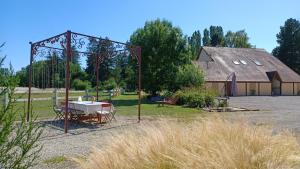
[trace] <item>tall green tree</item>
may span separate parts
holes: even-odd
[[[203,85],[204,81],[204,75],[200,68],[197,66],[193,64],[187,64],[185,65],[180,67],[180,68],[177,74],[176,78],[175,85],[177,85],[178,89],[182,89],[186,87],[198,87]]]
[[[126,86],[125,88],[130,91],[135,91],[133,90],[137,89],[137,74],[136,67],[133,66],[133,64],[128,64],[131,65],[126,67],[124,72],[125,76],[124,83],[125,81]],[[136,62],[134,61],[129,61],[132,62]],[[136,65],[135,63],[134,65]]]
[[[71,54],[71,63],[74,64],[80,65],[80,56],[75,46],[71,46],[72,53]],[[62,51],[62,56],[60,57],[64,60],[66,60],[66,53],[65,49],[63,53]]]
[[[90,40],[88,47],[88,52],[93,53],[101,53],[101,57],[106,59],[102,59],[99,64],[99,81],[102,82],[109,79],[112,73],[113,68],[114,64],[115,61],[113,57],[110,57],[109,53],[112,53],[115,49],[112,43],[113,42],[108,41],[105,43],[103,43],[99,44],[99,42],[92,39]],[[92,85],[95,86],[96,82],[96,57],[95,55],[91,55],[87,57],[87,66],[85,71],[87,72],[89,76],[89,80],[92,81]]]
[[[251,44],[249,42],[249,37],[248,37],[246,32],[244,31],[246,30],[242,30],[235,32],[229,31],[226,33],[225,38],[225,45],[226,47],[237,48],[250,48],[251,46]]]
[[[129,63],[128,59],[130,58],[126,55],[120,54],[115,56],[115,63],[113,67],[112,76],[115,80],[118,87],[126,87],[125,81],[126,77],[126,73],[125,72],[127,67],[131,65],[127,64]]]
[[[142,83],[145,90],[153,95],[157,94],[157,92],[166,89],[172,90],[175,86],[173,84],[180,66],[185,64],[190,61],[190,57],[188,54],[188,48],[187,43],[180,28],[173,26],[171,22],[164,20],[156,19],[158,20],[146,22],[143,28],[138,29],[132,34],[130,38],[130,42],[135,45],[140,45],[142,48]]]
[[[188,38],[188,41],[191,48],[191,51],[193,59],[197,58],[199,56],[201,44],[201,34],[199,30],[198,30],[194,32],[191,37]]]
[[[49,87],[56,88],[64,87],[65,69],[65,60],[64,55],[60,55],[55,51],[51,52],[48,52],[44,60],[42,60],[34,61],[32,65],[32,84],[34,87],[43,88]],[[25,87],[28,86],[29,69],[29,65],[16,72],[16,76],[18,77],[19,81],[18,87],[19,86]],[[77,64],[71,63],[71,68],[75,66],[72,65],[76,65],[76,67],[81,67]],[[73,74],[77,72],[71,71],[71,75],[73,78]]]
[[[298,20],[290,18],[290,19],[286,20],[284,26],[280,26],[280,32],[276,35],[277,37],[277,42],[279,45],[272,51],[273,55],[295,71],[300,74],[300,23]]]
[[[63,66],[61,65],[63,61],[63,60],[56,51],[52,51],[54,52],[48,52],[48,56],[46,58],[46,65],[48,74],[48,78],[51,78],[48,81],[47,87],[55,88],[56,86],[58,89],[58,85],[57,78],[59,70],[64,70]],[[34,73],[38,73],[40,72],[36,72]]]
[[[203,37],[202,42],[203,40],[203,46],[210,46],[211,44],[210,34],[208,29],[205,28],[203,33]]]
[[[16,76],[19,80],[18,86],[27,87],[28,85],[28,65],[27,67],[23,68],[25,67],[21,68],[21,70],[16,72]]]
[[[224,46],[224,37],[223,28],[220,26],[210,26],[210,32],[211,46]]]

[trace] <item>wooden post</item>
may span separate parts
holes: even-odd
[[[98,102],[99,100],[99,55],[97,52],[96,57],[96,96]]]
[[[224,96],[227,97],[227,84],[225,80],[224,84],[225,88],[224,89]]]
[[[58,92],[56,87],[53,92],[53,102],[54,106],[58,106]]]
[[[113,90],[109,90],[109,102],[111,102],[113,93]]]
[[[293,81],[293,97],[295,94],[295,86]]]
[[[33,54],[33,45],[30,41],[31,48],[30,49],[30,60],[29,73],[28,88],[28,102],[26,116],[26,121],[29,122],[29,118],[31,117],[29,117],[31,109],[31,95],[32,79],[32,70]]]
[[[282,83],[280,81],[280,97],[282,94]]]
[[[260,96],[260,82],[258,82],[258,96]]]
[[[65,86],[65,111],[64,128],[64,132],[67,133],[68,131],[68,121],[69,105],[68,106],[69,99],[70,77],[70,70],[71,52],[71,31],[67,31],[66,36],[66,44],[67,42],[66,48],[67,56],[66,69]]]
[[[247,83],[246,81],[245,85],[246,85],[245,89],[246,87],[246,96],[248,96],[248,92],[247,89],[248,91],[247,87],[248,89]]]
[[[85,96],[86,100],[88,100],[90,96],[89,95],[88,89],[86,89],[85,92]]]
[[[137,47],[137,53],[138,57],[137,55],[138,61],[138,66],[139,64],[138,71],[139,74],[138,79],[138,84],[139,82],[138,86],[139,90],[138,88],[139,93],[138,110],[138,122],[140,122],[141,116],[140,118],[141,114],[141,62],[142,64],[141,59],[142,59],[141,54],[141,47]]]

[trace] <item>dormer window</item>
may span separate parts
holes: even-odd
[[[254,63],[258,66],[262,66],[261,62],[260,62],[257,60],[253,60]]]
[[[247,65],[247,62],[244,60],[240,60],[240,61],[243,65]]]
[[[238,60],[234,60],[233,63],[237,65],[241,64],[240,63]]]

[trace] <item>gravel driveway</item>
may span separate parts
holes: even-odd
[[[231,112],[227,114],[238,117],[244,116],[252,121],[256,123],[267,124],[273,125],[275,129],[288,129],[300,135],[300,96],[280,96],[276,97],[268,96],[249,96],[245,97],[230,97],[229,102],[230,106],[237,107],[241,107],[253,109],[257,108],[261,111],[241,112]]]
[[[71,169],[78,168],[73,161],[70,160],[70,158],[88,154],[93,147],[100,147],[108,143],[110,139],[111,134],[116,134],[129,127],[133,127],[138,124],[136,118],[120,117],[116,117],[117,121],[110,124],[106,124],[102,125],[90,123],[70,123],[69,130],[68,134],[64,134],[63,121],[41,121],[40,123],[44,126],[44,130],[42,138],[40,142],[43,146],[40,158],[37,166],[32,167],[36,169],[69,168]],[[65,158],[67,159],[60,162],[55,162],[55,161],[48,163],[45,162],[45,160],[50,160],[61,156],[67,157]]]

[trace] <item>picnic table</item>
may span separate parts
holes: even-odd
[[[70,101],[69,103],[69,107],[72,111],[73,109],[78,112],[76,113],[85,114],[95,114],[95,112],[100,111],[102,109],[102,105],[105,104],[107,104],[107,102],[97,102],[93,101],[95,102],[89,101]]]
[[[178,99],[179,98],[166,98],[160,101],[156,101],[156,102],[158,105],[158,107],[163,106],[166,104],[171,105],[176,105],[176,103]]]
[[[105,102],[86,101],[70,101],[69,104],[69,106],[71,114],[71,119],[80,121],[83,120],[91,120],[94,118],[98,119],[101,123],[101,116],[99,120],[99,115],[97,112],[105,110],[103,109],[108,109],[108,107],[102,107],[102,105],[106,105],[109,103]],[[107,110],[105,111],[109,111],[111,110]]]

